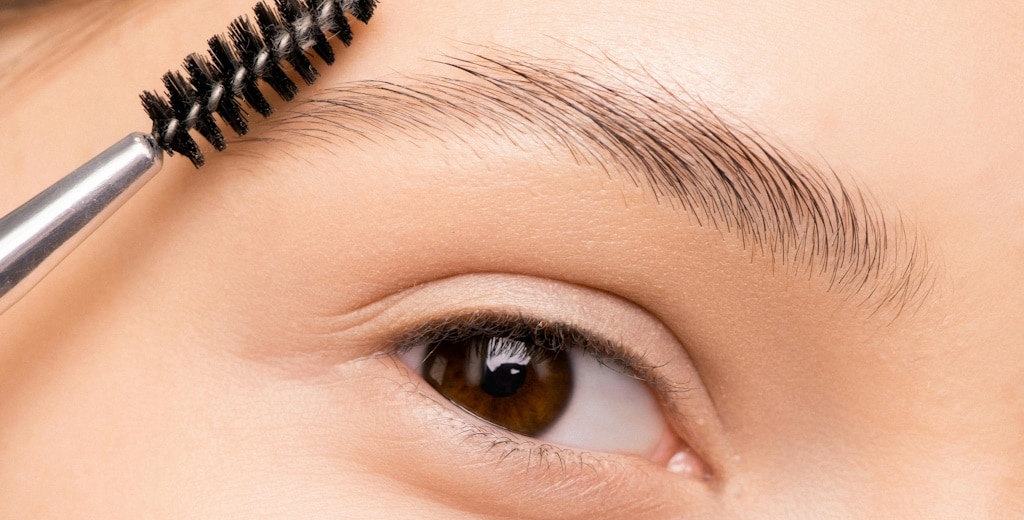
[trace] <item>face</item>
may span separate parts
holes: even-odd
[[[242,517],[246,516],[368,518],[630,518],[1011,517],[1024,511],[1024,263],[1024,102],[1019,4],[994,2],[968,10],[953,5],[783,1],[753,7],[744,2],[425,2],[385,0],[333,66],[291,103],[278,103],[270,120],[251,114],[254,131],[218,154],[202,141],[208,164],[198,172],[181,156],[166,158],[164,171],[0,321],[0,517]],[[7,212],[130,131],[151,128],[136,97],[251,6],[246,1],[186,1],[167,3],[92,2],[39,8],[2,18],[0,126],[0,212]]]

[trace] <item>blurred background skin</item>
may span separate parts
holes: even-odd
[[[179,158],[22,302],[0,317],[0,516],[7,518],[213,517],[450,518],[468,517],[580,518],[1017,518],[1024,513],[1024,209],[1024,8],[1018,3],[879,2],[447,2],[384,0],[369,27],[357,27],[355,43],[306,95],[351,81],[457,73],[433,60],[483,48],[508,49],[590,70],[606,59],[677,84],[682,91],[870,192],[888,214],[899,213],[928,244],[934,287],[914,310],[896,317],[859,312],[811,278],[772,274],[730,235],[702,228],[634,187],[549,147],[487,139],[459,143],[352,141],[313,146],[242,142],[199,172]],[[409,377],[399,365],[374,355],[385,332],[352,328],[352,312],[411,286],[478,272],[545,278],[597,289],[647,309],[688,345],[688,330],[703,334],[689,353],[716,408],[720,429],[702,432],[715,473],[711,482],[689,480],[651,468],[619,474],[612,463],[590,475],[498,463],[448,438],[454,433],[423,417],[442,412],[397,390]],[[5,213],[128,132],[151,127],[136,97],[251,6],[248,1],[54,2],[0,18],[0,86],[0,212]],[[644,239],[652,260],[625,267],[614,246],[621,233]],[[519,220],[529,231],[506,237],[501,231]]]

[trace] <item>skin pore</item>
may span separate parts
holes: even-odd
[[[1024,508],[1024,318],[1024,231],[1024,122],[1021,7],[1010,1],[966,8],[929,2],[655,2],[425,2],[383,0],[374,18],[320,80],[246,138],[235,140],[198,172],[184,158],[168,158],[160,175],[21,302],[0,318],[0,516],[14,518],[116,517],[549,518],[1015,518]],[[666,422],[704,469],[696,476],[668,472],[664,460],[559,447],[498,432],[446,402],[392,354],[397,339],[426,322],[475,311],[514,313],[571,324],[613,340],[654,372]],[[13,71],[0,79],[0,212],[7,212],[129,131],[150,128],[136,98],[251,4],[189,1],[156,4],[83,3],[0,19],[0,59]],[[71,51],[35,46],[41,35],[62,35],[86,15],[101,22]]]

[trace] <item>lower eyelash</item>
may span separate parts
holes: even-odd
[[[464,443],[475,443],[482,451],[495,457],[496,464],[501,464],[511,460],[524,462],[527,469],[540,467],[545,470],[550,470],[556,467],[560,468],[565,477],[572,468],[587,469],[595,469],[596,456],[530,440],[517,440],[510,437],[504,432],[485,424],[474,425],[464,422],[464,429],[458,434]]]
[[[391,459],[396,466],[407,463],[418,469],[401,471],[400,477],[443,503],[459,507],[474,503],[480,516],[522,517],[523,511],[532,511],[537,518],[582,520],[592,518],[668,518],[679,512],[677,501],[682,497],[687,510],[708,492],[705,483],[672,475],[661,466],[637,457],[563,447],[516,435],[478,420],[450,403],[392,353],[383,353],[363,361],[383,364],[385,370],[374,375],[376,390],[388,396],[390,412],[401,416],[386,420],[391,427],[405,430],[396,446],[403,458]]]
[[[499,427],[476,421],[469,417],[460,417],[459,411],[397,360],[394,365],[402,367],[404,380],[403,386],[412,396],[439,411],[439,417],[433,419],[435,427],[445,432],[440,435],[448,435],[459,439],[458,445],[486,455],[497,467],[511,463],[522,464],[524,470],[559,471],[562,479],[587,471],[592,475],[625,469],[623,462],[598,454],[557,446],[526,437],[519,437]]]

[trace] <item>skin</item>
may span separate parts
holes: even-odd
[[[1024,267],[1024,130],[1023,8],[1014,1],[971,6],[923,2],[779,2],[753,7],[744,2],[586,2],[446,2],[384,1],[368,27],[357,27],[355,42],[305,95],[350,81],[457,72],[431,61],[485,44],[563,60],[587,71],[610,59],[674,83],[708,106],[872,194],[884,214],[901,217],[927,247],[929,286],[902,312],[866,308],[805,271],[780,269],[777,263],[626,180],[523,134],[517,145],[501,138],[341,140],[313,145],[275,141],[238,142],[197,173],[184,159],[168,159],[161,174],[0,321],[0,516],[12,518],[122,517],[529,518],[1013,518],[1024,514]],[[694,389],[692,399],[664,395],[667,420],[708,469],[704,476],[670,474],[662,461],[612,454],[496,448],[486,436],[466,437],[469,418],[428,390],[402,364],[381,353],[403,327],[450,311],[509,307],[602,330],[666,366],[664,376]],[[134,16],[115,18],[50,66],[6,80],[0,107],[0,212],[5,213],[130,131],[151,126],[135,100],[169,68],[251,6],[247,1],[188,1],[138,6]],[[90,5],[17,19],[2,30],[0,57],[12,61],[30,43],[99,7]]]

